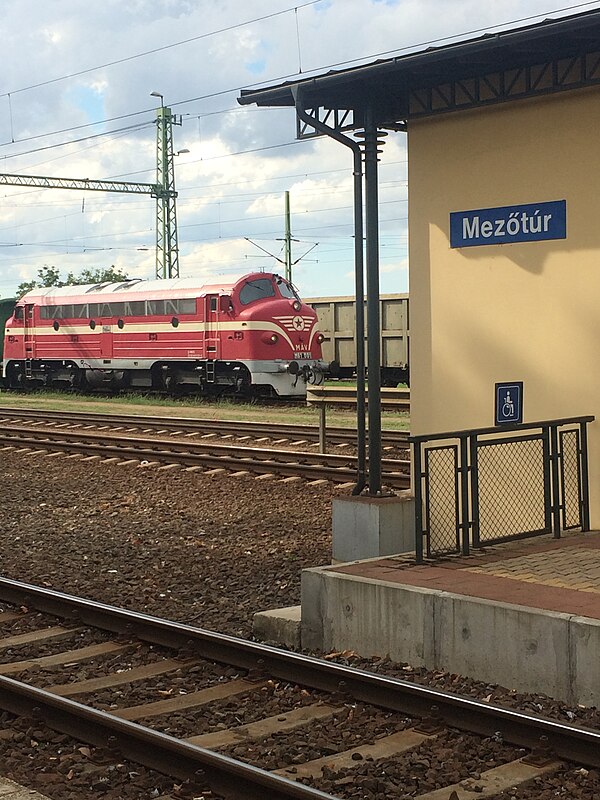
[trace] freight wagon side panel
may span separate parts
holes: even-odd
[[[337,361],[341,367],[356,367],[355,327],[355,298],[350,297],[309,298],[304,301],[317,312],[319,320],[319,329],[325,337],[322,347],[324,361]],[[380,297],[380,327],[382,368],[405,368],[409,361],[409,310],[407,294],[387,294]],[[367,325],[366,304],[365,305],[365,326]]]
[[[407,366],[409,361],[409,323],[408,296],[404,295],[396,296],[383,296],[380,303],[381,323],[381,341],[382,367],[397,367],[402,368]]]

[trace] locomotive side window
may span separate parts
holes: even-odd
[[[196,300],[193,298],[188,298],[175,301],[178,305],[180,314],[196,314]]]
[[[47,320],[62,319],[78,319],[104,317],[120,317],[127,316],[132,317],[164,315],[196,314],[196,300],[192,298],[178,299],[118,302],[101,302],[85,304],[48,305],[40,306],[40,317]],[[16,318],[22,319],[23,311],[21,307],[21,316]]]
[[[14,319],[19,321],[23,321],[24,317],[24,310],[22,306],[20,307],[16,307],[14,313]]]
[[[145,306],[145,301],[132,301],[124,304],[125,308],[124,314],[128,316],[144,316],[146,311]]]
[[[152,316],[157,315],[165,315],[165,300],[148,300],[147,303],[147,314]]]
[[[240,291],[240,301],[242,305],[246,305],[257,300],[275,296],[275,292],[274,287],[270,279],[257,279],[255,280],[246,282]]]
[[[194,298],[188,298],[186,299],[177,299],[168,301],[170,306],[175,314],[196,314],[196,302]]]
[[[212,312],[216,312],[217,310],[217,298],[215,297],[211,297],[210,300],[210,311]]]

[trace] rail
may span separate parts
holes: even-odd
[[[254,448],[193,441],[150,439],[77,430],[26,428],[21,429],[0,424],[0,446],[60,451],[104,458],[117,458],[167,464],[174,463],[188,467],[199,466],[212,469],[242,471],[259,474],[275,474],[289,477],[300,476],[307,480],[328,480],[339,483],[352,481],[356,473],[356,457],[348,454],[322,454],[267,448]],[[387,485],[397,488],[407,488],[410,482],[410,461],[400,459],[382,459],[381,463]]]
[[[318,690],[339,693],[382,708],[430,718],[433,713],[447,724],[485,736],[502,736],[503,740],[519,746],[535,748],[542,743],[560,759],[572,760],[591,768],[600,768],[600,731],[581,727],[444,691],[393,677],[389,677],[301,654],[116,607],[5,578],[0,578],[0,599],[99,628],[179,650],[187,657],[199,657],[251,670]],[[31,686],[0,676],[0,708],[13,713],[34,715],[56,729],[97,744],[105,744],[113,735],[120,752],[142,763],[179,776],[192,778],[198,769],[204,769],[218,788],[232,789],[235,798],[329,797],[318,792],[200,747],[192,747],[170,737]],[[247,783],[236,788],[236,779]]]
[[[103,413],[6,407],[0,407],[0,424],[20,422],[59,424],[67,423],[71,427],[90,427],[104,426],[131,431],[138,429],[145,433],[156,431],[161,433],[182,434],[205,437],[241,436],[255,438],[266,438],[274,440],[305,441],[312,442],[319,441],[319,427],[314,425],[236,420],[210,419],[205,418],[122,414],[115,412]],[[356,428],[329,426],[327,430],[327,442],[337,444],[355,444],[357,436]],[[382,443],[384,447],[408,447],[408,431],[382,430]]]

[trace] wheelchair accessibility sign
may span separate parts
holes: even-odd
[[[499,383],[495,384],[495,425],[523,423],[523,382],[512,382],[510,383]]]

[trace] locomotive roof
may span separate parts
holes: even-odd
[[[180,298],[201,296],[205,294],[229,293],[240,280],[269,277],[274,273],[241,273],[234,276],[211,276],[204,284],[197,278],[182,278],[158,280],[141,280],[135,279],[105,284],[70,285],[62,287],[36,288],[24,295],[20,301],[30,302],[34,301],[44,305],[68,298],[70,303],[76,300],[83,302],[92,302],[97,298],[113,297],[132,298],[142,295],[144,299],[159,299],[167,297],[175,297]]]

